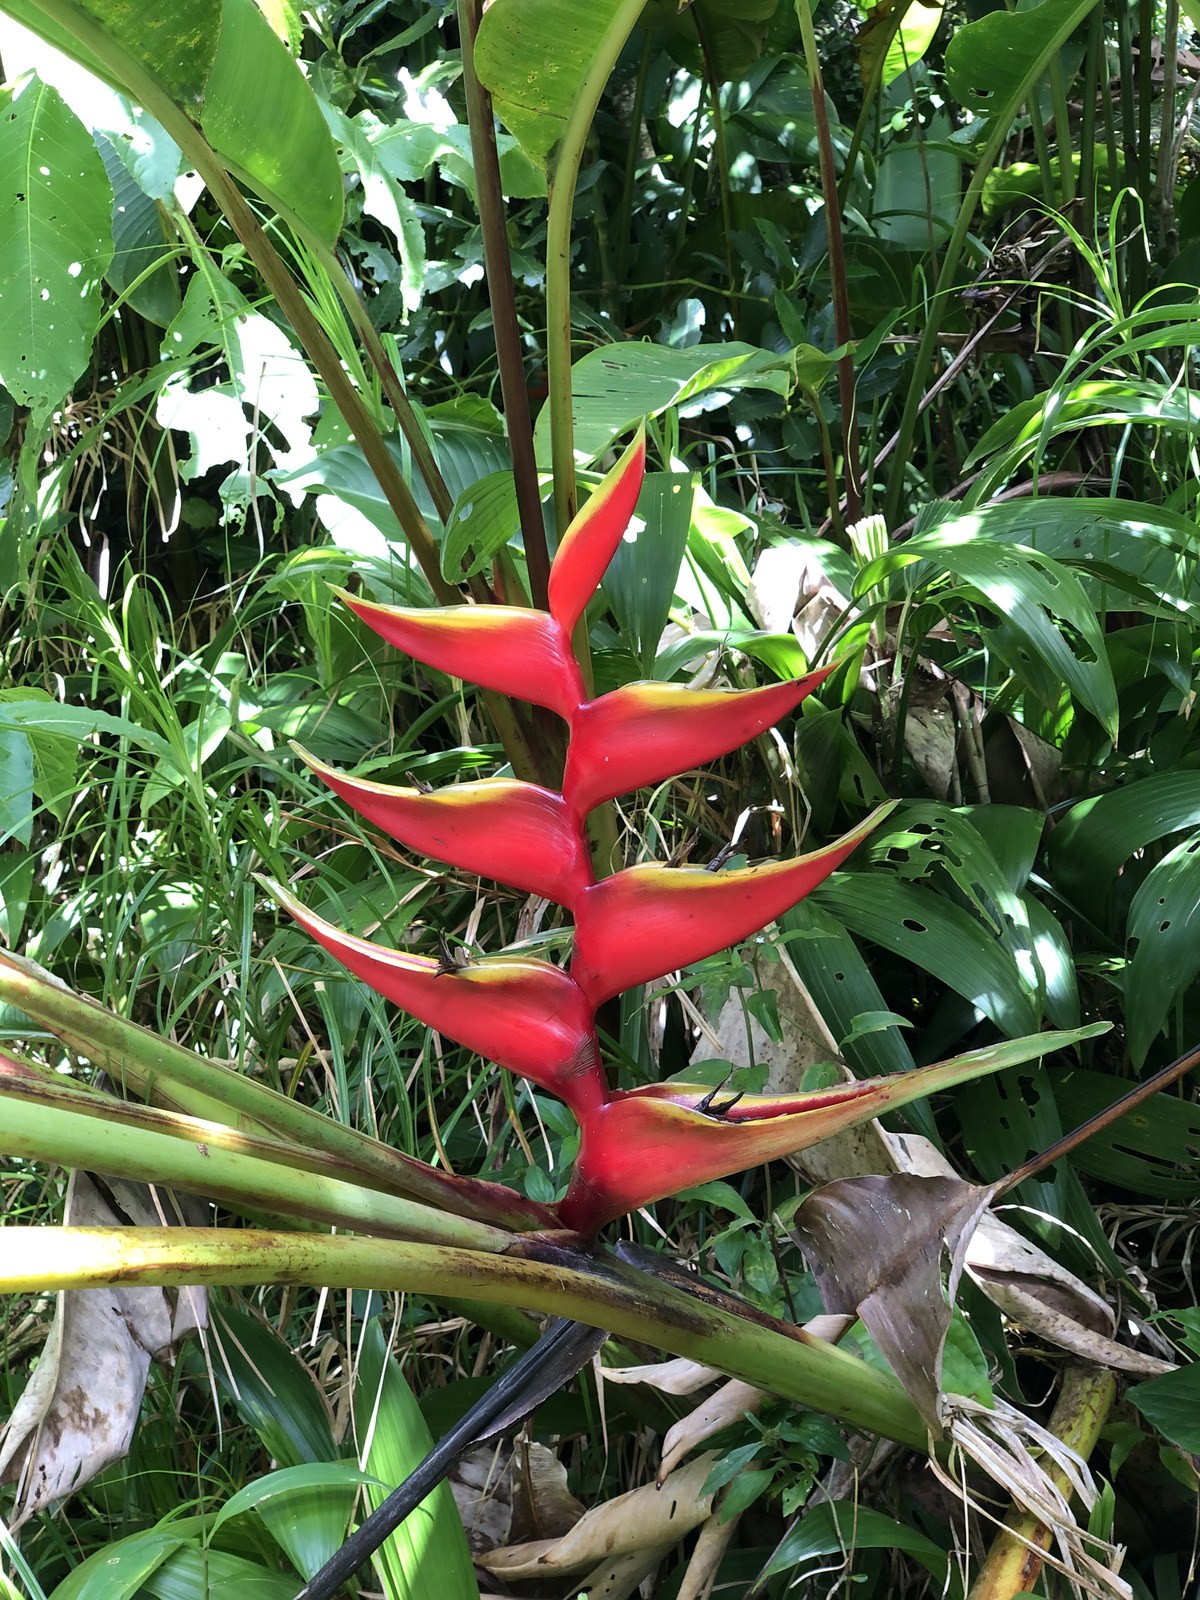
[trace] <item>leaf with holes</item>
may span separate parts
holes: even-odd
[[[1126,972],[1124,991],[1129,1053],[1135,1066],[1141,1067],[1154,1040],[1162,1028],[1176,999],[1186,990],[1200,970],[1200,834],[1175,846],[1152,870],[1135,895],[1130,908],[1126,938],[1134,954]]]
[[[0,95],[0,236],[5,240],[0,256],[0,377],[12,395],[42,418],[62,400],[86,365],[99,318],[101,281],[112,259],[111,185],[90,134],[57,93],[35,77]]]
[[[1060,822],[1051,837],[1048,854],[1054,879],[1070,900],[1095,919],[1103,919],[1108,895],[1119,868],[1139,849],[1172,833],[1200,826],[1200,772],[1184,770],[1155,775],[1102,795],[1078,802]]]

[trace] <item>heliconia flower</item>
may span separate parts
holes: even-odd
[[[580,707],[573,719],[563,785],[564,798],[580,817],[602,802],[723,756],[768,728],[793,709],[835,669],[831,665],[799,679],[748,691],[692,690],[685,686],[656,682],[633,682]]]
[[[569,634],[547,612],[512,607],[472,605],[422,609],[394,607],[358,598],[332,585],[333,590],[361,620],[392,645],[441,672],[478,683],[484,687],[545,706],[569,720],[585,696],[581,675],[571,648]]]
[[[592,1010],[579,988],[564,970],[541,960],[506,956],[486,957],[452,969],[434,959],[392,950],[337,929],[312,913],[282,885],[263,879],[267,891],[339,962],[377,991],[440,1033],[558,1095],[584,1124],[598,1111],[607,1093],[593,1026]]]
[[[602,1108],[581,1125],[581,1144],[568,1193],[557,1209],[565,1227],[590,1235],[611,1219],[679,1191],[788,1155],[911,1101],[1010,1065],[1004,1046],[972,1052],[949,1061],[882,1078],[786,1096],[738,1095],[697,1085],[674,1083],[651,1084],[634,1091],[614,1093]]]
[[[513,779],[496,778],[450,786],[429,792],[348,777],[332,769],[293,742],[293,747],[310,768],[358,813],[408,847],[468,872],[499,878],[517,888],[534,893],[572,910],[593,876],[588,847],[579,822],[568,809],[560,793]]]
[[[601,580],[630,522],[643,483],[645,460],[645,430],[640,428],[633,442],[573,519],[557,549],[549,580],[549,610],[570,635]]]
[[[893,802],[880,807],[851,832],[822,849],[794,859],[768,862],[738,870],[713,872],[703,868],[673,868],[648,863],[621,871],[585,889],[575,909],[576,931],[571,973],[594,1007],[630,987],[694,963],[758,931],[797,903],[839,866],[894,807]]]

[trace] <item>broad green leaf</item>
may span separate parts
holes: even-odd
[[[1060,822],[1050,837],[1048,856],[1054,879],[1067,898],[1095,920],[1102,920],[1112,883],[1121,865],[1145,845],[1173,833],[1200,826],[1200,773],[1185,770],[1154,775],[1102,795],[1078,802]]]
[[[184,1543],[183,1539],[169,1528],[140,1533],[101,1547],[78,1564],[54,1589],[48,1600],[126,1600],[143,1588],[150,1575]]]
[[[169,249],[158,205],[136,182],[109,137],[99,132],[94,136],[113,189],[112,223],[114,254],[106,276],[110,286],[120,294],[128,292],[128,301],[141,316],[165,328],[180,311],[180,288],[173,254]],[[163,262],[148,278],[142,276],[158,262]]]
[[[0,258],[0,378],[11,394],[40,420],[64,398],[87,364],[100,312],[100,282],[112,259],[111,186],[90,135],[56,92],[34,78],[0,96]]]
[[[788,358],[745,344],[700,345],[683,348],[633,342],[604,346],[583,356],[572,368],[572,396],[576,459],[583,465],[598,458],[617,438],[645,418],[712,393],[762,387],[784,397],[790,385]],[[549,465],[549,415],[544,406],[534,430],[540,464]]]
[[[219,1340],[221,1354],[212,1363],[219,1387],[238,1412],[259,1435],[270,1454],[284,1467],[337,1460],[339,1453],[333,1439],[327,1407],[310,1374],[273,1329],[235,1306],[213,1307],[212,1336]]]
[[[284,1575],[238,1556],[213,1549],[204,1550],[190,1543],[181,1546],[145,1579],[142,1587],[157,1600],[292,1600],[302,1585],[299,1578]]]
[[[441,552],[441,569],[448,581],[457,582],[487,567],[498,550],[520,534],[521,528],[514,478],[511,471],[487,474],[458,497],[444,537]]]
[[[1200,1107],[1173,1094],[1159,1093],[1092,1137],[1072,1153],[1071,1162],[1081,1170],[1139,1195],[1186,1203],[1193,1199],[1200,1184]],[[1062,1122],[1068,1127],[1079,1124],[1113,1104],[1132,1085],[1109,1074],[1072,1067],[1050,1069],[1050,1077]]]
[[[1134,896],[1128,916],[1126,938],[1134,953],[1127,970],[1124,991],[1128,1049],[1134,1066],[1141,1068],[1176,999],[1188,988],[1200,970],[1200,834],[1176,845],[1151,871]]]
[[[0,854],[0,938],[9,949],[18,948],[32,890],[34,871],[37,861],[35,853],[9,847]]]
[[[1081,7],[1077,0],[1042,0],[1041,4],[1018,11],[995,11],[977,21],[957,28],[946,49],[945,64],[947,86],[961,105],[983,114],[997,113],[1014,94],[1020,93],[1037,67],[1041,56],[1061,30],[1071,31],[1081,10],[1085,16],[1088,7]]]
[[[276,1470],[247,1485],[224,1504],[212,1524],[211,1538],[227,1520],[254,1509],[296,1569],[310,1580],[343,1544],[358,1487],[374,1481],[349,1462],[319,1462]]]
[[[1001,621],[990,637],[1017,676],[1021,676],[1026,651],[1034,654],[1051,678],[1064,684],[1094,714],[1115,742],[1119,714],[1114,680],[1096,613],[1075,575],[1055,560],[1016,544],[997,545],[975,538],[971,527],[941,526],[888,552],[865,568],[855,586],[855,598],[867,595],[897,571],[922,560],[976,588]],[[1079,642],[1076,647],[1057,623],[1066,623]]]
[[[1001,940],[966,910],[919,885],[907,883],[878,872],[865,873],[838,873],[815,892],[814,898],[855,933],[878,944],[945,983],[995,1022],[1002,1032],[1013,1038],[1036,1031],[1040,1015],[1014,959]]]
[[[691,526],[695,476],[688,472],[650,473],[644,479],[632,521],[603,578],[603,591],[621,626],[631,637],[645,677],[654,675],[655,653],[667,621]]]
[[[640,18],[642,28],[667,29],[673,34],[672,51],[678,52],[698,78],[704,75],[706,67],[718,85],[746,77],[759,58],[770,21],[789,0],[695,0],[685,8],[677,5],[675,0],[650,0]]]
[[[1047,1015],[1056,1027],[1067,1029],[1079,1026],[1081,1015],[1076,968],[1071,945],[1057,917],[1031,893],[1020,896],[1024,905],[1036,963],[1044,984],[1044,1002]]]
[[[483,13],[476,40],[475,67],[481,83],[490,91],[496,113],[532,160],[546,166],[565,130],[567,119],[609,27],[622,7],[622,0],[589,0],[585,6],[574,0],[494,0]]]
[[[775,634],[753,629],[731,628],[726,630],[697,632],[671,644],[656,657],[652,677],[667,681],[693,660],[697,660],[713,650],[730,649],[762,662],[781,680],[799,677],[807,671],[807,660],[794,634]]]
[[[872,1012],[881,1013],[887,1010],[884,999],[857,945],[841,922],[826,909],[817,906],[810,896],[778,920],[790,957],[835,1038],[845,1039],[852,1031],[855,1017]],[[898,1028],[893,1027],[861,1036],[846,1047],[846,1059],[858,1076],[873,1077],[911,1070],[916,1064]]]
[[[903,20],[886,53],[881,83],[885,87],[906,73],[924,57],[941,23],[943,9],[938,0],[914,0],[906,9]]]
[[[328,243],[335,242],[341,229],[343,210],[341,174],[333,144],[317,102],[301,70],[253,0],[223,0],[219,45],[205,89],[202,129],[219,154],[263,194],[296,215]]]
[[[433,1440],[414,1397],[386,1346],[381,1317],[372,1320],[364,1333],[353,1400],[355,1435],[366,1472],[381,1480],[384,1487],[366,1486],[366,1497],[372,1510],[382,1503],[391,1487],[402,1482],[432,1448]],[[463,1527],[449,1485],[444,1482],[426,1498],[384,1544],[374,1559],[388,1600],[479,1600]]]
[[[778,1545],[761,1577],[789,1571],[817,1558],[842,1555],[855,1549],[900,1550],[912,1556],[932,1574],[938,1593],[945,1591],[951,1598],[962,1596],[961,1579],[944,1549],[911,1527],[852,1501],[824,1502],[808,1509]]]
[[[424,231],[414,203],[395,176],[384,166],[363,122],[367,112],[353,119],[323,100],[318,103],[340,152],[342,171],[358,175],[362,185],[364,211],[382,224],[394,239],[401,261],[401,289],[405,307],[411,311],[420,303],[424,282],[426,256]]]
[[[473,153],[471,149],[469,128],[462,124],[446,125],[411,121],[381,122],[369,112],[361,112],[354,120],[363,127],[385,170],[400,182],[420,182],[436,162],[448,179],[466,189],[474,201],[476,191]],[[544,198],[547,188],[545,171],[528,157],[513,136],[500,132],[496,139],[502,191],[507,198]]]
[[[98,733],[128,738],[168,759],[172,757],[171,747],[158,735],[123,717],[84,707],[63,705],[50,700],[37,698],[32,691],[21,690],[22,699],[0,694],[0,730],[14,730],[35,738],[42,732],[80,743]]]
[[[1200,1363],[1193,1363],[1174,1372],[1131,1387],[1126,1396],[1148,1421],[1180,1448],[1193,1454],[1200,1454]]]
[[[33,761],[29,741],[23,732],[0,725],[0,842],[15,841],[27,848],[31,841],[33,813]]]
[[[961,1310],[956,1306],[953,1311],[942,1353],[941,1377],[943,1390],[948,1393],[967,1395],[990,1407],[994,1402],[992,1389],[988,1376],[988,1364],[973,1329]]]

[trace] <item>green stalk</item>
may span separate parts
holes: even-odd
[[[643,9],[643,0],[621,0],[576,95],[550,171],[546,259],[547,351],[552,467],[557,528],[560,538],[577,511],[571,383],[570,259],[573,207],[579,170],[594,114],[605,86],[627,38]]]
[[[620,1339],[655,1346],[723,1371],[868,1432],[881,1434],[923,1452],[930,1447],[926,1428],[897,1380],[798,1328],[791,1336],[722,1304],[710,1305],[668,1282],[617,1263],[547,1249],[548,1260],[484,1254],[425,1244],[260,1230],[7,1227],[0,1262],[0,1293],[19,1294],[135,1283],[143,1285],[245,1285],[265,1283],[347,1287],[481,1300],[572,1318],[605,1329]]]
[[[0,998],[46,1027],[68,1046],[101,1068],[117,1084],[141,1096],[157,1095],[163,1087],[187,1112],[205,1111],[216,1102],[226,1121],[231,1116],[251,1126],[245,1131],[265,1131],[348,1163],[382,1192],[418,1200],[459,1215],[521,1231],[558,1227],[554,1213],[498,1184],[448,1175],[301,1104],[226,1065],[199,1056],[77,994],[32,963],[0,951]]]
[[[820,61],[808,0],[795,0],[813,103],[827,231],[835,336],[838,346],[851,344],[852,331],[837,178]],[[850,348],[838,361],[839,394],[842,416],[843,452],[847,522],[854,525],[862,515],[859,441],[855,402],[854,356]]]
[[[951,237],[947,243],[926,323],[916,355],[896,442],[895,456],[883,510],[889,527],[895,527],[902,519],[900,512],[905,490],[905,474],[919,418],[923,389],[940,333],[942,317],[955,290],[955,275],[984,184],[1008,135],[1014,117],[1047,66],[1076,27],[1089,15],[1098,0],[1079,0],[1036,58],[1024,79],[1013,88],[1005,105],[999,109],[990,124],[991,130],[962,201]]]
[[[114,1105],[74,1107],[69,1090],[56,1105],[48,1097],[5,1095],[0,1110],[0,1154],[175,1188],[219,1201],[234,1209],[266,1210],[345,1229],[493,1253],[501,1253],[513,1243],[513,1235],[480,1222],[473,1222],[328,1175],[298,1151],[299,1166],[289,1164],[285,1147],[186,1118]]]

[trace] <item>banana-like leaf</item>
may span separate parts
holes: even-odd
[[[334,145],[315,98],[301,70],[253,0],[28,0],[4,0],[3,11],[137,102],[154,92],[172,102],[175,114],[196,120],[220,157],[283,214],[295,216],[330,244],[339,236],[343,215],[341,174]],[[172,121],[171,110],[161,104],[148,107],[162,122]]]

